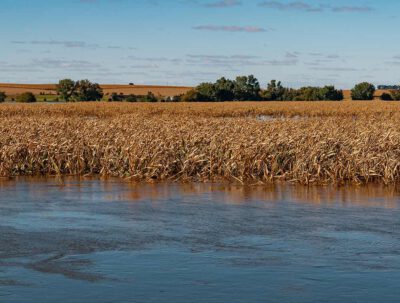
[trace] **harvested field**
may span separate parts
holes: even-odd
[[[312,184],[331,183],[337,184],[352,183],[396,183],[400,181],[400,102],[247,102],[241,103],[189,103],[167,104],[84,103],[49,105],[36,104],[30,105],[0,104],[0,177],[10,177],[20,175],[98,175],[123,177],[141,181],[196,181],[227,180],[246,183],[284,181]],[[263,121],[260,116],[280,117]]]
[[[171,96],[180,95],[185,93],[192,88],[191,87],[177,86],[163,86],[141,85],[121,85],[101,84],[104,94],[118,93],[119,94],[121,93],[125,95],[133,94],[138,95],[144,95],[151,92],[156,95],[165,96]],[[43,94],[56,94],[56,86],[53,84],[14,84],[0,83],[0,91],[4,91],[8,96],[13,96],[29,91],[36,95]]]

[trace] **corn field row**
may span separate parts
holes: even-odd
[[[395,183],[400,181],[400,117],[397,113],[400,107],[397,103],[354,103],[348,104],[334,102],[324,103],[278,102],[280,103],[192,104],[109,104],[102,103],[43,105],[0,105],[0,177],[48,175],[92,175],[115,176],[140,181],[209,181],[226,180],[244,183],[287,181],[305,184],[384,183]],[[264,115],[278,119],[258,119]]]

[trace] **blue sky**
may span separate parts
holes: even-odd
[[[130,0],[1,0],[0,20],[0,36],[2,40],[0,51],[0,82],[43,83],[53,82],[66,77],[76,79],[86,78],[101,83],[136,83],[182,85],[192,85],[205,81],[213,81],[222,76],[232,78],[237,75],[254,74],[264,86],[270,79],[278,79],[290,86],[333,84],[343,88],[348,88],[361,81],[369,81],[378,84],[400,83],[400,41],[398,37],[400,1],[396,0],[318,0],[289,1],[285,0],[268,1],[264,0]]]

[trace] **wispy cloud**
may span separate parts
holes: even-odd
[[[100,64],[94,63],[88,61],[82,60],[74,60],[54,59],[36,59],[29,65],[33,67],[38,67],[50,69],[56,69],[81,70],[90,70],[102,68]]]
[[[198,30],[214,31],[219,32],[217,31],[230,32],[236,32],[255,33],[265,32],[269,30],[264,28],[255,26],[236,26],[234,25],[230,26],[210,25],[201,25],[197,26],[194,26],[193,29]]]
[[[88,47],[93,48],[97,48],[100,46],[97,44],[89,44],[85,42],[81,41],[70,41],[50,40],[42,40],[22,41],[17,41],[13,40],[15,41],[11,41],[11,43],[16,44],[23,44],[44,45],[59,45],[64,47],[73,48],[84,48]]]
[[[219,55],[206,55],[188,54],[185,62],[189,65],[210,66],[215,67],[230,68],[248,66],[283,66],[294,65],[298,63],[298,59],[285,57],[284,59],[278,60],[274,59],[270,60],[262,58],[263,57],[244,55],[233,55],[229,56]]]
[[[222,1],[218,1],[207,3],[206,6],[209,7],[220,8],[224,8],[238,6],[242,4],[242,2],[237,0],[220,0]]]
[[[10,42],[13,44],[23,44],[40,45],[57,46],[61,46],[67,48],[81,48],[98,49],[102,48],[115,49],[121,49],[126,48],[126,47],[110,45],[104,46],[94,43],[89,43],[82,41],[77,41],[55,40],[43,40],[21,41],[14,41],[16,40]],[[132,47],[127,47],[127,50],[128,49],[136,49]]]
[[[64,41],[50,40],[46,41],[42,40],[34,40],[29,42],[30,44],[43,45],[59,45],[64,47],[73,48],[98,48],[101,47],[97,44],[89,44],[85,42],[81,41]]]
[[[9,71],[18,72],[24,71],[35,72],[42,72],[45,70],[55,69],[53,70],[82,71],[86,72],[89,71],[100,71],[105,69],[100,64],[91,62],[84,60],[73,60],[59,59],[45,58],[43,59],[32,59],[30,62],[17,64],[11,64],[3,62],[0,62],[0,66],[1,70],[5,71],[5,70]]]
[[[157,57],[147,57],[131,56],[127,56],[128,59],[140,62],[150,62],[169,63],[178,64],[183,61],[181,60],[183,59],[177,58]]]
[[[259,6],[284,11],[291,11],[289,10],[312,12],[318,12],[329,11],[337,13],[361,13],[370,12],[374,10],[374,8],[365,5],[363,6],[337,6],[321,4],[317,5],[312,5],[307,2],[303,1],[291,1],[293,2],[278,1],[264,1],[259,3]]]
[[[372,7],[366,6],[343,6],[339,7],[333,7],[330,9],[334,12],[370,12],[374,10]]]
[[[261,6],[279,10],[292,10],[313,11],[322,11],[322,7],[314,7],[307,3],[302,1],[298,1],[286,3],[287,2],[277,1],[264,1],[258,4]]]
[[[319,71],[330,71],[347,72],[353,72],[360,71],[360,69],[348,67],[313,67],[312,70]]]

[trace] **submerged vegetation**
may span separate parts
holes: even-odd
[[[398,161],[400,154],[400,104],[396,102],[276,102],[160,104],[101,103],[75,103],[55,105],[4,104],[0,105],[0,121],[3,126],[0,130],[0,176],[7,177],[22,175],[84,175],[91,174],[129,178],[133,180],[152,181],[172,180],[189,181],[229,180],[239,182],[263,182],[286,181],[304,183],[364,183],[375,182],[388,183],[400,181],[400,168]]]

